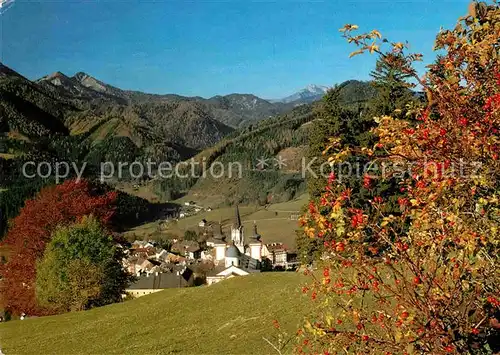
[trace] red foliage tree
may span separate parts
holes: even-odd
[[[14,314],[19,314],[23,312],[30,315],[44,315],[51,312],[38,306],[35,297],[36,261],[41,258],[53,232],[57,226],[71,224],[77,221],[83,216],[91,214],[100,220],[104,225],[108,224],[114,212],[113,204],[116,198],[116,192],[101,194],[86,181],[69,180],[60,185],[43,188],[33,200],[28,200],[18,216],[12,220],[11,227],[2,244],[10,251],[10,256],[6,264],[0,265],[0,274],[2,278],[3,286],[2,298],[5,308]]]

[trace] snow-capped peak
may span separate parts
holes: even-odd
[[[312,102],[320,99],[327,91],[329,87],[314,84],[310,84],[303,89],[291,95],[280,100],[277,100],[278,102],[289,103],[293,102],[302,103]]]
[[[311,84],[307,86],[302,90],[302,92],[319,93],[317,94],[323,93],[323,94],[327,92],[328,88],[329,87],[313,84]]]

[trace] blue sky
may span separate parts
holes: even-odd
[[[265,98],[279,98],[292,93],[311,83],[331,86],[349,79],[367,79],[376,57],[367,55],[349,59],[348,54],[355,49],[343,40],[337,30],[346,23],[358,24],[361,30],[377,29],[392,40],[410,42],[413,50],[424,54],[427,63],[434,57],[432,50],[435,35],[440,27],[453,28],[458,17],[466,13],[468,0],[437,1],[433,0],[387,0],[381,1],[355,0],[303,1],[188,1],[184,0],[160,1],[43,1],[19,0],[1,16],[0,53],[2,62],[33,80],[58,70],[72,76],[79,71],[84,71],[103,81],[122,88],[162,94],[167,93],[207,97],[232,93],[252,93]]]

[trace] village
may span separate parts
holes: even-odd
[[[283,243],[271,242],[259,234],[257,222],[253,223],[253,230],[249,231],[244,230],[238,206],[236,206],[230,230],[225,233],[221,222],[214,222],[203,219],[198,224],[200,233],[187,234],[184,238],[175,238],[167,241],[143,240],[134,240],[124,251],[123,267],[131,274],[136,276],[136,280],[126,289],[124,297],[136,298],[170,288],[210,285],[237,276],[245,276],[252,273],[276,271],[289,271],[294,270],[298,267],[297,254],[288,248]]]

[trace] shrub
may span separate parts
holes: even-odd
[[[340,352],[385,354],[398,353],[493,353],[498,335],[500,273],[498,269],[499,180],[500,72],[498,37],[500,30],[500,8],[498,4],[472,3],[469,15],[461,19],[453,31],[441,31],[437,37],[435,48],[446,52],[429,70],[422,80],[413,68],[413,62],[421,60],[421,55],[408,53],[406,44],[386,41],[376,29],[368,34],[354,35],[357,25],[346,25],[342,30],[346,38],[360,47],[353,55],[365,52],[378,53],[385,62],[413,76],[424,88],[428,101],[425,107],[414,112],[419,121],[415,123],[386,116],[377,118],[378,125],[374,130],[379,142],[371,149],[364,149],[363,153],[374,161],[387,163],[386,175],[370,174],[363,177],[363,184],[370,193],[365,207],[353,205],[350,190],[331,177],[319,203],[312,202],[302,221],[307,236],[327,240],[323,274],[303,290],[325,306],[322,314],[309,320],[301,331],[299,352],[336,353]],[[400,191],[405,194],[399,198],[400,214],[390,213],[385,207],[386,201],[376,194],[377,186],[398,176]],[[354,153],[354,148],[342,146],[334,137],[328,149],[331,161],[343,161]],[[390,45],[390,51],[384,54],[379,47],[385,44]]]
[[[191,230],[186,230],[184,234],[184,238],[183,239],[187,241],[196,241],[198,239],[198,235],[195,231]]]
[[[40,305],[56,312],[74,311],[87,309],[93,306],[102,305],[120,301],[123,292],[128,282],[128,277],[120,263],[123,256],[120,249],[116,247],[112,237],[106,232],[94,217],[84,217],[80,223],[67,227],[61,227],[55,231],[45,251],[43,259],[37,263],[36,290],[37,301]]]

